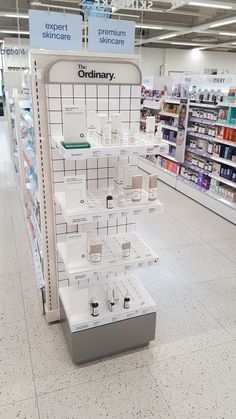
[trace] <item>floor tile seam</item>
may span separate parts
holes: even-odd
[[[173,409],[169,401],[166,397],[164,393],[158,384],[158,382],[150,370],[149,366],[147,365],[148,370],[153,380],[153,381],[158,389],[165,402],[173,417],[173,419],[177,419],[175,413],[174,415]]]
[[[204,284],[209,282],[220,281],[229,279],[236,278],[236,274],[228,274],[230,275],[214,278],[205,280],[205,281],[196,282],[192,283],[191,283],[190,287],[191,285],[194,286],[196,284]]]
[[[236,268],[236,263],[232,261],[233,260],[226,255],[219,249],[213,246],[212,241],[210,241],[206,243],[215,250],[217,251],[232,263],[235,265]],[[226,240],[232,240],[230,239],[223,239]]]
[[[36,387],[34,370],[33,365],[31,349],[29,335],[28,323],[25,319],[26,331],[28,342],[29,355],[31,368],[32,377],[34,389],[35,398],[36,398],[37,408],[38,414],[40,418],[39,407],[37,397]],[[26,311],[24,298],[23,293],[22,282],[21,275],[20,275],[21,293],[23,305],[25,317],[26,319]]]
[[[75,384],[64,386],[66,387],[61,387],[55,390],[50,391],[38,392],[37,391],[36,397],[39,398],[49,394],[58,393],[56,392],[62,391],[83,385],[84,384],[93,383],[98,381],[103,380],[107,377],[111,377],[120,375],[126,372],[137,371],[135,370],[143,369],[147,369],[147,364],[146,366],[144,362],[143,365],[132,368],[125,368],[124,370],[114,373],[110,373],[106,374],[94,379],[89,378],[84,381],[79,382]]]
[[[15,404],[20,403],[25,401],[34,400],[36,399],[36,396],[32,396],[34,397],[29,397],[21,399],[15,400],[9,403],[4,404],[0,404],[0,409],[6,407],[11,406]]]
[[[234,343],[236,340],[236,338],[233,338],[229,333],[229,339],[228,339],[223,342],[211,345],[211,344],[195,350],[189,351],[185,353],[180,354],[171,356],[167,358],[161,360],[150,362],[144,361],[147,367],[156,364],[161,364],[161,363],[177,359],[183,357],[201,352],[206,350],[211,349],[228,344]]]

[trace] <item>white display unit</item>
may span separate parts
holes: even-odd
[[[33,87],[33,100],[37,149],[37,162],[42,225],[42,244],[44,256],[45,310],[48,322],[60,320],[68,338],[68,343],[72,345],[72,357],[75,362],[79,363],[146,344],[155,337],[156,305],[131,273],[134,269],[152,265],[158,262],[158,255],[140,238],[134,233],[137,217],[141,214],[162,213],[162,203],[148,201],[147,193],[143,191],[141,202],[133,203],[127,191],[125,206],[118,207],[114,183],[115,169],[121,158],[132,168],[137,168],[138,157],[147,153],[168,152],[168,145],[164,143],[156,144],[147,136],[138,134],[134,144],[124,144],[117,146],[103,146],[87,138],[92,147],[84,149],[65,149],[62,143],[66,138],[63,121],[63,106],[80,105],[88,110],[107,114],[109,119],[113,113],[121,113],[123,126],[128,131],[131,124],[139,125],[141,77],[138,57],[134,55],[104,55],[84,53],[72,54],[32,51],[31,60]],[[68,259],[68,235],[75,234],[93,230],[99,237],[103,246],[102,261],[95,264],[85,259],[79,263],[76,254],[81,250],[76,246],[74,260]],[[72,211],[66,207],[65,178],[78,175],[86,176],[87,200],[83,210],[77,209]],[[110,66],[117,76],[109,83],[104,80],[79,80],[77,68],[80,64],[93,68],[99,67],[107,71]],[[100,291],[113,283],[122,284],[120,293],[122,297],[114,312],[110,312],[104,303],[104,293]],[[88,293],[96,288],[100,300],[101,312],[95,320],[91,315]],[[121,305],[125,287],[131,292],[131,307],[126,309]],[[121,243],[131,241],[131,252],[129,258],[121,257]],[[114,208],[108,210],[105,205],[107,192],[112,190],[114,195]],[[93,340],[95,350],[83,352],[87,339]],[[88,326],[82,325],[80,330],[73,327],[82,322],[81,310],[86,312],[82,316]],[[77,309],[74,297],[78,295]]]

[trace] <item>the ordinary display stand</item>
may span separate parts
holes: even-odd
[[[112,113],[121,113],[124,126],[129,129],[131,123],[136,123],[139,127],[141,77],[137,56],[124,55],[72,54],[31,51],[31,61],[33,88],[33,105],[34,109],[37,149],[37,161],[42,220],[42,230],[44,257],[45,303],[46,318],[50,322],[60,319],[68,340],[74,362],[80,363],[146,344],[155,337],[156,305],[141,284],[131,272],[135,269],[157,264],[158,256],[145,242],[134,233],[137,216],[145,211],[146,215],[162,211],[162,204],[158,201],[148,201],[147,195],[143,190],[141,202],[135,203],[128,198],[125,207],[118,207],[115,202],[113,209],[108,210],[104,204],[109,190],[113,190],[114,184],[115,168],[121,158],[125,158],[130,166],[137,166],[139,155],[154,154],[167,151],[167,144],[157,145],[145,136],[137,138],[136,143],[131,145],[104,146],[91,142],[91,148],[70,150],[64,148],[61,143],[64,139],[63,124],[63,106],[80,105],[88,110],[106,114],[110,117]],[[101,239],[103,246],[103,255],[101,263],[93,264],[86,259],[82,263],[77,261],[76,256],[72,264],[68,260],[67,235],[83,232],[92,228]],[[75,176],[81,174],[86,176],[87,196],[88,201],[84,211],[67,208],[65,196],[65,176]],[[110,312],[106,305],[106,292],[115,285],[119,297],[116,303],[114,312]],[[99,303],[99,317],[92,317],[89,308],[90,289],[95,289]],[[131,241],[131,252],[129,258],[122,258],[120,244],[124,241]],[[98,73],[103,74],[114,72],[113,81],[109,82],[106,77],[93,76]],[[128,291],[131,298],[130,308],[124,308],[124,297]],[[78,77],[78,69],[82,66],[91,76]]]

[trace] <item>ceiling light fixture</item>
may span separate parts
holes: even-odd
[[[210,24],[210,28],[213,28],[223,26],[229,25],[235,23],[236,23],[236,19],[232,19],[232,20],[225,21],[221,22],[223,21],[216,23],[215,23],[211,25]]]
[[[26,35],[27,34],[28,36],[29,32],[30,31],[25,31],[9,30],[0,30],[1,33],[10,34],[24,34]]]
[[[221,4],[214,4],[210,3],[202,2],[189,1],[188,4],[188,5],[195,6],[203,7],[214,8],[230,10],[232,9],[232,6],[229,6]]]
[[[171,34],[166,34],[159,37],[157,38],[160,40],[162,40],[170,38],[177,36],[177,33],[173,33]]]
[[[146,24],[136,24],[134,25],[138,28],[150,29],[163,30],[163,28],[158,26]]]
[[[4,14],[4,17],[15,18],[29,19],[29,16],[25,14],[26,15],[22,14],[17,15],[19,14]]]
[[[170,44],[175,45],[191,46],[196,46],[197,48],[197,44],[195,43],[181,42],[170,42]]]
[[[219,35],[228,36],[236,36],[236,32],[220,32]]]

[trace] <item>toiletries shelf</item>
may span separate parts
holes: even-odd
[[[176,147],[176,143],[173,142],[168,140],[163,139],[162,142],[163,142],[170,145],[174,147]]]
[[[209,173],[209,176],[214,179],[227,185],[232,187],[236,189],[236,182],[231,181],[214,173]]]
[[[187,134],[191,136],[195,137],[209,141],[214,141],[215,138],[212,136],[207,135],[200,133],[190,130],[188,130]]]
[[[113,157],[136,156],[158,154],[159,151],[164,152],[168,152],[168,146],[165,144],[153,144],[152,142],[148,141],[147,136],[143,133],[142,138],[138,138],[136,144],[132,145],[129,144],[120,146],[107,146],[97,145],[91,144],[91,148],[81,149],[65,149],[61,143],[65,139],[62,137],[55,137],[53,138],[56,148],[62,157],[66,159],[70,159],[79,160],[91,158]]]
[[[180,105],[180,100],[176,98],[177,99],[173,98],[165,98],[165,103],[173,104]]]
[[[179,114],[175,113],[165,112],[167,111],[161,111],[159,114],[159,115],[169,117],[175,118],[179,118]]]
[[[217,126],[222,126],[228,128],[235,129],[236,131],[236,125],[225,123],[227,122],[219,121],[219,119],[216,123]]]
[[[236,142],[226,140],[222,139],[214,138],[214,142],[219,143],[224,145],[233,146],[231,147],[236,147]]]
[[[86,256],[83,260],[79,260],[78,255],[84,253],[86,249],[81,249],[78,244],[75,245],[74,254],[74,260],[72,259],[68,265],[67,250],[67,242],[61,242],[57,244],[57,250],[63,261],[69,280],[80,286],[83,286],[91,282],[91,278],[103,277],[105,274],[114,275],[119,272],[127,272],[131,270],[155,264],[158,260],[158,255],[141,239],[134,233],[121,235],[101,237],[99,239],[102,244],[102,261],[97,263],[93,263],[88,260]],[[122,257],[122,243],[126,242],[130,242],[131,244],[130,257]]]
[[[171,130],[177,132],[178,131],[178,127],[170,125],[164,125],[163,123],[162,128],[165,129]]]
[[[190,169],[199,173],[202,173],[206,175],[210,175],[212,173],[210,172],[209,172],[203,169],[199,168],[199,167],[192,164],[186,161],[182,164],[185,168]]]
[[[234,108],[236,107],[236,103],[224,102],[219,102],[217,106],[219,107],[223,107]]]
[[[204,193],[206,192],[206,188],[204,188],[196,183],[193,183],[195,182],[189,180],[183,176],[179,175],[177,177],[178,181],[179,181],[185,184],[190,186],[196,190],[197,190]]]
[[[216,121],[208,119],[206,119],[195,117],[190,117],[189,120],[190,122],[194,122],[205,125],[214,126],[216,125]]]
[[[55,193],[55,200],[60,207],[65,220],[69,225],[80,224],[116,219],[118,217],[138,216],[144,213],[150,214],[157,213],[161,213],[163,210],[163,206],[161,202],[157,200],[155,201],[149,201],[147,192],[142,189],[141,196],[141,201],[136,203],[131,201],[132,193],[126,193],[126,205],[120,208],[117,203],[117,192],[110,191],[113,195],[114,206],[111,210],[106,208],[106,197],[109,193],[108,189],[99,191],[95,191],[91,193],[87,191],[87,201],[84,206],[75,210],[70,210],[66,208],[65,197],[65,192],[59,192]]]
[[[159,153],[157,154],[160,155],[160,156],[170,160],[174,162],[178,163],[178,162],[175,157],[169,154]]]
[[[236,162],[235,162],[231,160],[216,156],[212,155],[211,159],[220,163],[236,168]]]
[[[123,320],[129,319],[133,317],[141,316],[150,313],[155,313],[157,308],[155,303],[146,291],[142,284],[138,281],[134,275],[120,276],[103,282],[96,287],[96,295],[99,305],[99,317],[91,317],[89,303],[90,297],[88,288],[63,287],[59,289],[60,297],[69,325],[71,332],[76,332]],[[119,301],[115,301],[114,312],[109,311],[106,302],[106,293],[108,289],[113,289],[113,286],[118,293]],[[127,290],[131,299],[131,305],[129,309],[125,309],[123,303]]]
[[[205,194],[220,202],[226,205],[235,210],[236,210],[236,203],[230,202],[230,201],[225,199],[221,197],[217,194],[212,192],[213,191],[208,190],[204,192],[207,193]]]
[[[190,105],[189,106],[193,107],[206,108],[215,109],[217,108],[217,104],[210,104],[204,103],[190,102]]]
[[[193,153],[202,157],[204,157],[208,159],[212,159],[212,155],[208,153],[205,151],[198,149],[193,148],[188,146],[186,146],[186,151]]]

